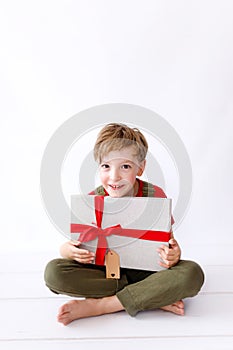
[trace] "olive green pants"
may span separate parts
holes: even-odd
[[[105,267],[98,266],[91,264],[81,264],[73,260],[61,259],[54,259],[47,264],[44,276],[47,287],[54,292],[58,294],[64,294],[76,297],[86,297],[99,298],[114,295],[116,295],[125,309],[131,316],[135,316],[139,311],[159,308],[163,306],[168,305],[187,297],[192,297],[196,295],[202,287],[204,280],[204,275],[202,270],[196,262],[182,260],[175,266],[166,270],[156,272],[128,269],[121,268],[121,277],[119,280],[115,279],[106,279],[105,274]]]

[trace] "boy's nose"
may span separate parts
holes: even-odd
[[[110,173],[110,178],[112,181],[116,181],[120,179],[120,174],[118,170],[116,169],[112,169]]]

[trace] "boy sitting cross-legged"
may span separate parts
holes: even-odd
[[[194,296],[199,292],[204,281],[204,273],[198,264],[192,261],[180,260],[181,252],[179,245],[172,235],[168,246],[162,245],[158,250],[161,260],[161,266],[168,268],[159,272],[121,268],[121,274],[120,279],[105,279],[105,266],[93,265],[95,253],[79,248],[80,242],[76,241],[65,242],[60,248],[60,252],[63,259],[56,259],[49,262],[45,270],[45,283],[54,293],[63,294],[75,297],[86,297],[81,300],[71,300],[59,308],[58,321],[66,325],[76,319],[116,312],[124,310],[131,316],[135,316],[138,312],[143,310],[162,309],[180,315],[184,315],[184,303],[181,299]],[[162,188],[139,179],[145,168],[148,145],[144,136],[138,129],[122,124],[111,123],[105,126],[100,132],[97,138],[94,149],[94,156],[99,165],[99,173],[101,185],[93,191],[90,195],[110,196],[116,198],[128,196],[137,197],[166,197]]]

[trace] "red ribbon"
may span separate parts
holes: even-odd
[[[104,265],[105,257],[106,252],[108,247],[108,243],[106,237],[112,235],[118,235],[155,241],[168,242],[170,238],[170,232],[161,231],[145,230],[122,228],[120,224],[103,229],[101,229],[104,205],[104,196],[95,196],[94,198],[95,208],[96,226],[80,224],[71,223],[71,233],[80,233],[79,240],[81,242],[86,242],[94,240],[96,238],[98,238],[95,263],[98,265]]]

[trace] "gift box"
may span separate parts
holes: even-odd
[[[159,259],[157,248],[163,244],[167,245],[170,238],[171,226],[171,199],[165,198],[143,197],[128,197],[114,198],[107,196],[85,195],[71,195],[71,239],[81,241],[80,248],[95,252],[95,259],[94,264],[101,265],[105,265],[105,257],[107,252],[113,250],[120,256],[120,267],[145,270],[156,271],[165,269],[158,264]]]

